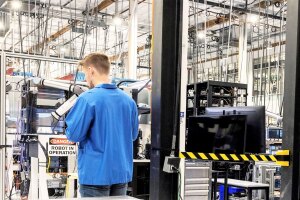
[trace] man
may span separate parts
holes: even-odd
[[[132,180],[133,162],[133,141],[137,138],[138,132],[138,113],[136,104],[129,96],[109,82],[110,61],[106,55],[98,53],[92,53],[84,58],[80,63],[83,69],[88,84],[91,89],[81,94],[76,103],[67,116],[66,121],[67,126],[66,135],[69,140],[75,142],[79,142],[78,151],[78,171],[80,187],[80,192],[82,197],[119,196],[126,195],[127,183]]]

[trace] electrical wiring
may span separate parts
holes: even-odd
[[[194,40],[192,46],[193,44],[193,52],[192,61],[193,65],[192,66],[193,72],[193,76],[194,88],[196,88],[196,84],[198,81],[198,62],[199,64],[198,57],[198,38],[198,18],[196,14],[196,5],[195,0],[193,0],[193,6],[192,8],[194,16],[194,24],[195,29]],[[194,104],[193,109],[193,114],[196,115],[197,113],[196,104]],[[195,52],[196,49],[196,60],[195,60],[194,56]],[[194,97],[194,102],[196,102],[196,94]],[[196,65],[195,63],[196,62]]]
[[[223,63],[224,55],[224,40],[225,34],[222,34],[222,38],[221,45],[222,47],[221,52],[222,52],[220,57],[219,58],[221,62],[219,72],[220,73],[219,77],[219,81],[222,81],[223,76],[223,72],[224,62]],[[225,23],[222,23],[222,33],[224,33],[225,27]],[[225,5],[224,3],[226,2],[222,2],[223,4],[222,14],[223,13],[225,13]],[[219,4],[220,6],[220,1]]]
[[[221,87],[222,89],[230,93],[232,93],[232,90],[229,90],[224,87]],[[233,89],[232,87],[231,89]]]
[[[179,176],[178,183],[179,183],[178,186],[178,197],[180,200],[184,200],[183,199],[181,195],[181,174],[180,170],[173,166],[171,167],[176,171]]]
[[[225,66],[226,67],[225,74],[225,82],[227,82],[227,77],[228,79],[227,75],[228,67],[229,49],[230,47],[231,33],[232,17],[232,11],[234,0],[230,0],[230,4],[229,17],[229,23],[228,38],[226,55]]]
[[[116,63],[119,63],[122,55],[125,49],[125,45],[123,45],[121,51],[119,53],[118,57],[116,61]],[[136,8],[137,10],[138,4],[138,0],[135,0],[133,6],[132,12],[135,12]],[[128,26],[130,27],[132,23],[133,19],[133,15],[131,15],[129,19],[129,24]],[[126,32],[126,37],[124,38],[128,38],[129,30]]]
[[[44,28],[44,32],[43,41],[45,41],[47,36],[48,24],[49,15],[50,7],[50,0],[48,0],[47,12],[46,17],[45,23],[46,23]],[[39,59],[37,73],[37,77],[41,76],[40,75],[40,70],[41,62]],[[44,49],[45,49],[45,45],[42,46],[41,54],[43,55]],[[40,19],[39,20],[40,22]]]
[[[223,98],[222,98],[218,101],[220,102],[222,100],[226,102],[227,104],[228,105],[233,106],[228,102],[229,101]]]
[[[61,117],[57,120],[53,118],[53,120],[51,124],[51,128],[52,134],[56,134],[55,131],[55,130],[58,125],[60,121],[60,119]]]
[[[87,23],[89,20],[89,15],[90,17],[89,13],[87,13],[86,14],[85,21],[84,32],[82,41],[81,48],[79,56],[80,59],[82,59],[84,54],[86,44],[87,40],[87,35],[88,27]],[[77,77],[79,70],[77,67],[74,77],[73,83],[75,86]],[[90,6],[91,0],[90,0],[86,2],[86,8],[87,12],[90,10]]]
[[[12,200],[12,193],[13,189],[16,185],[14,181],[12,183],[12,188],[11,186],[10,192],[8,198],[10,200]]]
[[[22,54],[24,52],[23,49],[23,45],[22,32],[21,17],[20,12],[18,16],[19,28],[19,35],[21,50]],[[26,78],[25,71],[26,73],[25,67],[25,63],[24,59],[22,59],[23,65],[22,64],[23,69],[24,83],[25,86],[26,84]]]
[[[245,4],[248,6],[254,4],[256,1],[257,3],[257,0],[253,0],[251,3]]]
[[[286,3],[280,7],[280,9],[273,15],[278,15],[279,12],[282,12],[282,9],[287,6],[287,3]]]

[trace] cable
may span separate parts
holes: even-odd
[[[84,32],[82,42],[80,53],[79,57],[80,57],[81,60],[83,57],[86,44],[87,40],[87,34],[88,24],[87,26],[89,19],[89,12],[91,0],[87,1],[89,2],[86,2],[86,8],[87,12],[85,20]],[[79,71],[79,70],[77,67],[73,82],[74,86],[76,83],[77,76]]]
[[[44,23],[46,23],[44,28],[44,32],[43,41],[46,41],[48,26],[49,15],[50,7],[50,0],[48,2],[48,6],[47,10],[46,19]],[[40,75],[40,72],[41,60],[38,61],[37,77],[41,76]],[[45,45],[42,46],[41,54],[42,56],[45,48]],[[40,23],[40,18],[39,21]],[[47,42],[46,45],[48,44]]]
[[[231,93],[233,92],[229,90],[224,87],[221,87],[222,89],[230,93]],[[207,88],[207,90],[208,90],[208,89]]]
[[[19,36],[21,49],[21,53],[25,52],[23,50],[23,45],[22,32],[21,17],[20,12],[18,17],[19,27]],[[25,67],[25,61],[26,60],[22,59],[23,68],[24,84],[25,86],[26,84],[26,79],[25,81],[26,77],[25,72],[26,72]]]
[[[193,78],[194,88],[196,88],[196,84],[198,81],[198,37],[197,39],[198,31],[198,22],[196,12],[196,5],[195,0],[193,0],[193,10],[194,20],[195,26],[194,24],[195,30],[195,35],[193,39],[194,39],[192,45],[193,43],[193,51],[192,60],[193,66],[192,64],[193,74]],[[196,104],[194,104],[193,109],[193,115],[197,115],[197,111]],[[196,48],[196,56],[197,56],[196,60],[196,64],[195,65],[195,60],[194,56],[195,52],[195,46]],[[194,102],[196,102],[196,95],[194,95]]]
[[[49,170],[50,162],[51,159],[49,155],[48,154],[48,153],[46,149],[40,141],[38,139],[37,143],[38,142],[42,149],[46,158],[46,163],[48,163],[48,167],[46,168],[48,168],[47,172]]]
[[[257,1],[258,0],[253,0],[252,2],[247,4],[247,6],[251,5]]]
[[[172,169],[174,169],[177,173],[179,176],[179,178],[178,183],[179,181],[178,188],[178,197],[180,200],[184,200],[183,199],[181,195],[181,174],[180,170],[173,166],[172,165]]]
[[[231,105],[226,99],[222,98],[221,98],[219,102],[222,100],[226,102],[228,106],[229,104],[231,107]]]
[[[13,189],[16,185],[13,179],[12,185],[9,196],[9,198],[8,196],[9,200],[12,200],[12,191]]]
[[[60,121],[60,119],[61,117],[57,120],[53,118],[53,120],[51,124],[51,128],[52,134],[55,134],[55,130],[58,125]]]

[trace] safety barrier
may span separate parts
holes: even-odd
[[[181,152],[179,153],[179,157],[185,159],[196,159],[208,161],[221,161],[236,162],[253,161],[257,161],[274,162],[279,165],[284,166],[289,166],[290,157],[289,154],[289,150],[281,150],[276,153],[276,155],[256,154],[225,154],[219,153],[221,154],[215,153],[211,153],[191,152]]]

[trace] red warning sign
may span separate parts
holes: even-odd
[[[49,144],[52,145],[75,145],[76,143],[68,141],[66,138],[49,138]]]

